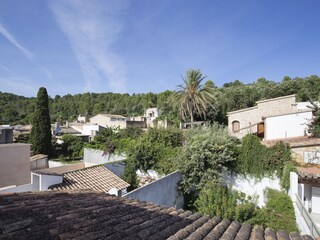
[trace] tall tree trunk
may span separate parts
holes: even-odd
[[[192,108],[190,112],[191,126],[192,130],[194,127],[194,120],[193,113],[193,109]]]

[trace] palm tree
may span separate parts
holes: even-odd
[[[180,115],[184,121],[190,116],[191,126],[193,129],[194,119],[194,114],[197,113],[205,119],[206,117],[208,106],[209,105],[213,106],[216,100],[214,89],[208,85],[202,85],[201,83],[206,77],[202,75],[201,70],[195,70],[191,69],[187,71],[186,77],[182,77],[184,83],[177,86],[178,88],[173,94],[171,98],[171,102],[173,106],[175,106],[179,108]]]

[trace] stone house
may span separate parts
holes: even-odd
[[[294,137],[307,136],[308,124],[312,118],[312,109],[308,108],[308,102],[296,102],[295,95],[290,95],[266,100],[257,101],[255,106],[248,108],[230,112],[228,112],[228,128],[230,135],[241,138],[250,133],[255,134],[262,138],[267,140],[280,139],[284,139]]]

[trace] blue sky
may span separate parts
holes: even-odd
[[[168,89],[173,91],[181,81],[181,77],[190,68],[199,69],[218,86],[237,79],[247,83],[252,82],[261,77],[280,82],[284,76],[297,77],[304,77],[315,74],[320,76],[320,0],[290,0],[285,1],[273,0],[264,1],[258,0],[198,0],[137,0],[133,1],[119,0],[98,1],[94,0],[35,0],[31,1],[3,0],[0,3],[0,91],[26,96],[35,96],[39,87],[46,87],[50,96],[91,92],[108,92],[133,93],[160,92]]]

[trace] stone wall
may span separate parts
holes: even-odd
[[[312,159],[312,155],[319,156],[320,158],[320,146],[303,146],[299,147],[293,147],[291,148],[293,159],[294,160],[298,162],[304,163],[305,162],[304,159],[309,159],[309,161],[307,162],[313,163],[320,164],[320,159],[318,158],[316,158]]]
[[[259,101],[256,102],[257,106],[252,107],[231,112],[228,113],[228,130],[231,135],[236,137],[241,138],[250,133],[257,133],[257,123],[264,121],[264,118],[267,117],[279,115],[292,113],[297,111],[295,104],[295,95],[290,95],[288,96]],[[237,132],[233,132],[232,125],[232,121],[239,121],[241,130]]]

